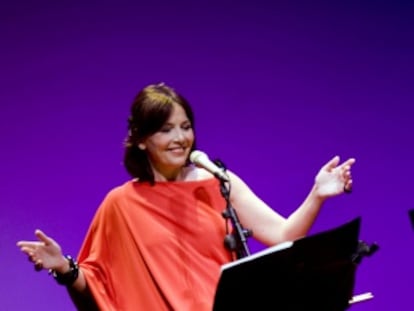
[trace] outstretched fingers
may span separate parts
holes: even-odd
[[[350,158],[348,159],[341,164],[341,166],[349,166],[349,169],[356,161],[356,159],[354,158]]]
[[[323,168],[324,170],[331,171],[333,169],[339,164],[340,158],[337,154],[336,156],[335,156],[324,165]]]
[[[41,271],[43,268],[43,262],[41,258],[39,258],[38,251],[39,247],[41,247],[43,243],[41,242],[21,241],[20,240],[17,244],[17,246],[21,248],[19,249],[28,256],[28,260],[34,264],[34,269],[37,271]]]
[[[35,251],[35,250],[43,245],[43,242],[33,241],[20,241],[18,242],[17,243],[18,248],[19,247],[22,252],[27,253]]]
[[[346,193],[351,193],[352,191],[352,182],[353,184],[351,169],[352,165],[354,164],[356,160],[353,158],[351,158],[349,159],[340,165],[340,171],[341,177],[344,183],[343,190]]]
[[[16,244],[20,249],[24,253],[28,256],[28,260],[34,264],[34,269],[37,271],[41,271],[43,268],[43,262],[41,258],[42,256],[42,248],[43,248],[51,244],[54,241],[51,239],[39,229],[35,230],[35,234],[39,241],[32,241],[22,240],[17,242]]]
[[[48,245],[52,244],[53,240],[46,235],[42,230],[38,229],[36,229],[35,232],[36,237],[46,245]]]

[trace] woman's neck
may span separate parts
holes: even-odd
[[[178,170],[162,173],[157,170],[153,168],[154,179],[156,182],[175,181],[185,181],[187,177],[188,171],[187,167],[183,167]]]
[[[207,179],[214,177],[214,176],[205,170],[197,167],[193,165],[189,165],[183,167],[179,170],[174,173],[168,174],[163,174],[155,169],[153,169],[154,179],[155,182],[178,181],[193,181]]]

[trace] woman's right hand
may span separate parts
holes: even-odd
[[[28,255],[28,259],[35,264],[35,268],[38,272],[42,269],[51,269],[61,273],[65,273],[69,268],[68,262],[63,255],[60,245],[56,241],[49,237],[44,233],[40,229],[35,230],[35,234],[39,241],[18,241],[17,244],[21,251]]]

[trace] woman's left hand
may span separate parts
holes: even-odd
[[[315,184],[318,195],[325,198],[334,196],[340,194],[344,192],[349,193],[352,191],[352,183],[353,183],[351,171],[351,167],[355,162],[355,158],[350,158],[341,164],[339,164],[340,160],[340,156],[335,156],[322,167],[318,173],[315,178]]]

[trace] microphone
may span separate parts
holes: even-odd
[[[189,158],[191,162],[197,166],[198,167],[203,168],[210,172],[211,173],[217,178],[223,181],[229,182],[229,178],[222,169],[221,169],[210,160],[206,153],[203,152],[198,150],[196,150],[191,153]]]

